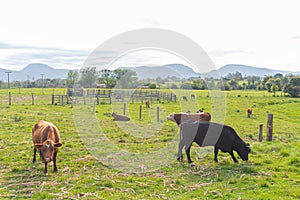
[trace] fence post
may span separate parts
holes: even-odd
[[[54,103],[54,94],[52,94],[52,106]]]
[[[267,130],[267,141],[272,141],[273,124],[273,114],[268,114]]]
[[[95,107],[96,100],[94,98],[93,105],[93,113],[95,113],[95,109],[96,105]]]
[[[126,115],[126,103],[124,103],[123,110],[123,114]]]
[[[160,119],[159,114],[159,107],[157,107],[157,121],[158,123]]]
[[[111,90],[109,90],[109,97],[110,101],[109,99],[111,105],[112,103],[112,97]]]
[[[140,105],[140,110],[139,117],[140,121],[142,118],[142,105]]]
[[[262,122],[259,126],[259,142],[261,142],[263,137],[262,138],[263,132],[263,126]]]
[[[32,105],[34,105],[34,94],[32,92]]]
[[[9,105],[11,105],[11,92],[9,92]]]

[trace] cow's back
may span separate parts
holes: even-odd
[[[195,142],[199,145],[202,146],[213,146],[223,138],[223,129],[225,125],[217,123],[204,121],[196,121],[188,120],[182,124],[182,132],[183,137],[188,143]]]
[[[41,120],[34,125],[32,129],[32,139],[34,144],[40,144],[47,140],[48,139],[52,140],[55,144],[56,143],[60,142],[60,135],[58,130],[56,126],[49,122],[48,122]]]
[[[204,123],[200,123],[199,121],[191,120],[186,120],[188,121],[184,121],[181,125],[181,131],[182,137],[185,142],[185,144],[189,146],[192,142],[197,142],[201,147],[206,136],[209,125],[210,124]]]

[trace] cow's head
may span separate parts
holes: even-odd
[[[167,116],[167,119],[172,121],[175,122],[176,122],[174,116],[175,118],[175,113],[174,112],[172,113],[171,114]]]
[[[63,143],[57,142],[59,143],[54,143],[53,141],[48,139],[48,140],[45,141],[41,144],[35,144],[35,147],[40,150],[42,159],[45,163],[48,163],[52,161],[53,159],[54,152],[55,148],[57,148],[63,145],[61,144]]]
[[[238,148],[237,151],[238,154],[243,161],[248,161],[248,154],[249,154],[251,150],[250,148],[250,144],[248,143],[245,144],[245,145]]]

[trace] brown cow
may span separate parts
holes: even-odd
[[[129,121],[130,119],[130,118],[124,115],[120,115],[114,112],[113,111],[112,115],[114,119],[112,120],[117,121]]]
[[[252,118],[252,108],[248,108],[247,111],[248,118]]]
[[[150,108],[150,101],[148,100],[145,101],[146,108]]]
[[[56,126],[49,122],[48,122],[41,120],[35,124],[32,129],[32,138],[34,146],[34,151],[33,162],[37,161],[36,160],[36,154],[37,150],[39,150],[40,156],[45,165],[44,172],[46,175],[47,171],[47,164],[52,161],[53,161],[54,167],[54,172],[57,172],[56,159],[56,158],[58,151],[58,147],[62,146],[62,144],[60,140],[60,135],[58,130]]]
[[[183,100],[187,101],[187,96],[182,96]]]
[[[167,115],[167,119],[172,121],[176,123],[178,126],[183,122],[188,120],[199,121],[209,121],[211,120],[211,116],[210,113],[206,112],[203,112],[199,113],[171,113],[168,117]]]
[[[191,94],[191,99],[195,99],[195,94]]]

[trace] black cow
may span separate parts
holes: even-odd
[[[195,142],[200,146],[214,146],[214,161],[218,162],[217,156],[219,149],[223,152],[228,152],[231,156],[234,162],[238,164],[238,160],[234,157],[233,151],[236,151],[242,160],[247,161],[248,159],[248,155],[250,151],[250,144],[246,143],[240,138],[232,127],[222,124],[212,122],[200,121],[187,121],[181,124],[181,129],[182,139],[179,144],[178,154],[177,158],[179,161],[182,157],[182,149],[184,145],[186,152],[188,163],[192,163],[190,155],[190,151],[192,143]]]

